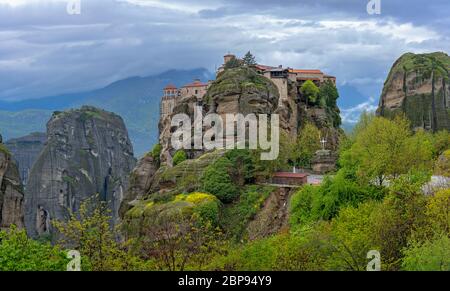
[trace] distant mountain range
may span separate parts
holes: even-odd
[[[79,108],[83,105],[92,105],[119,114],[124,120],[134,147],[135,156],[139,157],[151,149],[152,145],[156,143],[158,135],[159,105],[163,88],[170,82],[180,87],[198,77],[203,81],[214,79],[214,74],[203,68],[189,70],[171,70],[155,75],[144,77],[132,77],[115,82],[103,88],[85,92],[53,96],[14,102],[8,102],[0,101],[0,132],[5,140],[25,136],[32,132],[45,132],[47,123],[53,112],[73,108]],[[364,102],[368,99],[360,93],[351,85],[337,86],[341,96],[338,100],[338,104],[341,109],[352,107]],[[358,117],[360,112],[356,112],[344,113],[353,119]],[[343,126],[347,131],[355,125],[344,121]]]
[[[26,100],[15,102],[6,102],[0,101],[0,131],[3,136],[4,140],[24,136],[32,132],[40,131],[45,132],[47,121],[50,119],[52,112],[72,108],[78,108],[84,105],[92,105],[119,114],[124,120],[134,147],[135,155],[140,156],[149,150],[157,141],[158,134],[159,106],[163,88],[170,82],[180,87],[196,78],[206,81],[215,78],[214,74],[203,68],[189,70],[170,70],[160,74],[146,77],[133,77],[115,82],[103,88],[91,91]]]

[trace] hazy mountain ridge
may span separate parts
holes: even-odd
[[[214,75],[205,69],[200,68],[189,70],[170,70],[156,75],[145,77],[132,77],[115,82],[103,88],[86,92],[67,94],[14,102],[0,102],[0,128],[5,140],[23,136],[36,131],[45,131],[46,124],[53,112],[73,108],[77,108],[83,105],[92,105],[119,114],[124,119],[134,146],[135,154],[139,156],[148,151],[152,144],[156,143],[158,134],[159,104],[163,87],[169,83],[181,86],[197,78],[204,80],[213,79]]]

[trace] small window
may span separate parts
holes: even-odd
[[[195,90],[195,94],[198,94],[198,90]]]

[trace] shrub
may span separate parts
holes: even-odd
[[[294,194],[291,200],[291,217],[290,222],[292,226],[300,225],[322,219],[328,220],[336,216],[341,208],[348,205],[355,206],[362,202],[369,200],[381,200],[384,196],[384,189],[369,185],[367,186],[360,185],[353,181],[345,178],[345,172],[339,171],[335,177],[326,177],[321,186],[304,186],[301,190]]]
[[[437,236],[432,240],[428,240],[423,243],[417,242],[411,242],[407,248],[403,250],[404,257],[402,263],[402,269],[409,271],[450,271],[450,239],[447,234],[442,234]]]
[[[187,159],[187,155],[186,154],[183,150],[180,150],[176,152],[173,158],[173,165],[175,166],[179,164]]]
[[[204,172],[201,178],[201,182],[203,191],[213,194],[223,202],[226,203],[230,202],[237,197],[239,193],[238,188],[234,185],[229,173],[234,166],[232,162],[225,157],[221,157],[216,161],[212,164],[207,167]]]
[[[0,231],[0,271],[62,271],[66,270],[66,266],[69,261],[66,257],[65,253],[57,247],[53,247],[48,243],[41,243],[28,238],[25,230],[19,230],[13,226],[7,231]]]

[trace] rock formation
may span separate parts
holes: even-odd
[[[26,185],[32,166],[43,148],[47,138],[46,134],[42,133],[36,132],[23,137],[7,140],[6,145],[10,151],[19,168],[19,172],[24,185]]]
[[[399,112],[404,112],[411,122],[412,128],[422,128],[435,131],[443,129],[450,130],[450,83],[449,78],[450,58],[447,54],[440,52],[426,54],[417,54],[407,53],[400,57],[394,64],[385,82],[377,112],[381,116],[389,117]]]
[[[299,84],[288,80],[287,96],[282,98],[277,84],[249,67],[239,67],[227,69],[219,73],[216,80],[212,82],[202,100],[194,96],[186,96],[177,101],[171,115],[162,117],[159,124],[160,136],[159,140],[162,150],[158,161],[148,155],[141,160],[131,176],[130,188],[122,205],[121,212],[122,217],[127,213],[133,212],[134,207],[141,205],[143,201],[162,201],[180,193],[188,193],[199,190],[200,179],[206,167],[225,154],[223,149],[210,152],[203,150],[185,150],[189,159],[175,166],[171,162],[176,150],[171,147],[171,137],[174,131],[171,125],[171,118],[176,114],[186,114],[193,121],[191,125],[194,129],[195,124],[194,115],[194,108],[200,108],[204,116],[209,113],[216,113],[225,118],[225,114],[280,114],[280,127],[295,139],[299,128],[308,121],[313,123],[323,130],[328,139],[329,144],[335,149],[340,131],[334,115],[339,114],[339,110],[335,104],[332,108],[324,108],[319,105],[309,105],[303,102],[298,90]],[[255,237],[269,232],[264,229],[259,230],[255,230]],[[280,227],[274,226],[270,228],[278,231]]]
[[[23,204],[24,198],[23,189],[17,167],[8,150],[2,142],[2,138],[0,134],[0,228],[7,228],[11,225],[15,225],[21,229],[24,225],[24,211]]]
[[[25,222],[28,233],[33,236],[43,235],[51,232],[51,219],[63,220],[72,212],[76,212],[79,208],[81,202],[87,198],[98,193],[101,201],[107,201],[112,211],[113,223],[117,222],[119,207],[128,184],[128,176],[135,165],[132,146],[122,118],[117,115],[92,107],[85,106],[80,109],[63,112],[55,112],[47,125],[47,132],[48,140],[31,171],[26,191],[25,207],[26,211]]]
[[[235,114],[239,113],[246,115],[251,113],[258,114],[270,114],[275,113],[279,103],[279,94],[276,85],[270,80],[258,74],[250,68],[243,67],[223,71],[212,84],[209,88],[205,97],[200,101],[194,96],[182,98],[175,106],[172,115],[161,119],[159,126],[160,132],[160,143],[162,146],[161,162],[166,163],[173,156],[175,151],[170,144],[170,140],[173,130],[170,125],[171,117],[176,114],[187,114],[194,122],[194,110],[195,106],[201,106],[203,115],[204,116],[209,113],[216,113],[221,115],[225,121],[225,114]],[[188,153],[189,158],[195,158],[205,152],[191,149]],[[192,127],[196,126],[193,121]],[[279,121],[283,124],[283,120]]]

